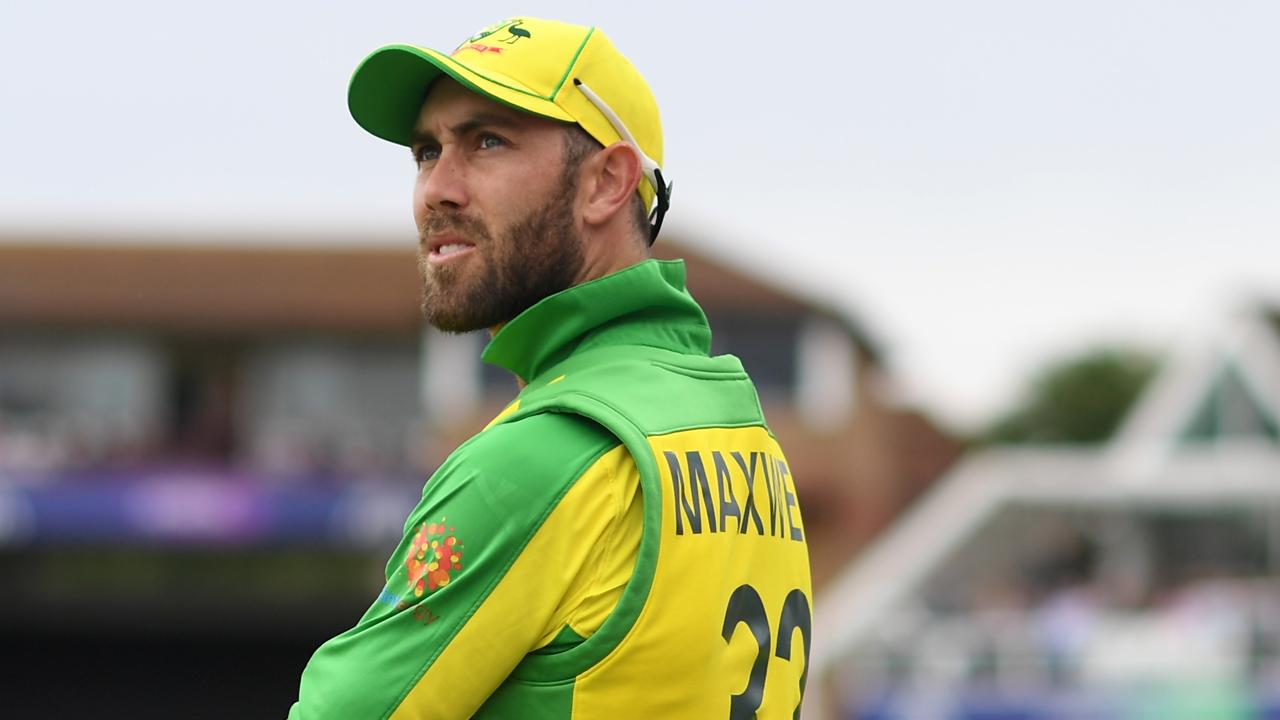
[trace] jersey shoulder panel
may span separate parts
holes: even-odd
[[[443,503],[468,507],[478,504],[482,509],[520,516],[540,516],[603,454],[621,443],[618,439],[598,424],[578,415],[543,412],[495,424],[467,441],[451,454],[424,486],[422,500],[409,518],[410,524],[425,510]]]
[[[592,460],[621,442],[610,432],[590,419],[573,413],[539,412],[496,423],[465,442],[447,458],[436,475],[460,470],[469,475],[509,473],[546,478],[561,478],[571,481],[589,465]],[[429,482],[425,492],[431,492]]]

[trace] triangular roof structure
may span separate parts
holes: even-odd
[[[1161,470],[1179,450],[1192,446],[1247,451],[1250,447],[1268,450],[1280,441],[1280,304],[1255,300],[1230,313],[1209,339],[1193,339],[1174,355],[1148,391],[1144,394],[1114,438],[1108,451],[1112,461],[1120,464],[1128,473],[1140,478]]]

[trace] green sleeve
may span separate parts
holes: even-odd
[[[381,718],[390,715],[476,612],[574,481],[619,441],[595,423],[575,415],[541,414],[490,427],[461,446],[427,482],[421,500],[408,517],[403,538],[386,566],[386,585],[356,626],[321,645],[302,673],[299,698],[288,713],[291,720],[326,718]],[[510,672],[511,667],[477,667],[475,680],[496,688]],[[517,612],[510,623],[542,626],[549,617],[520,617]],[[514,627],[510,637],[527,638],[529,627],[517,633]],[[521,646],[518,657],[534,649]],[[502,643],[505,637],[492,637],[491,642]]]

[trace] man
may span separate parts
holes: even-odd
[[[644,80],[598,29],[522,17],[491,26],[464,41],[450,55],[400,44],[379,49],[363,61],[350,82],[349,105],[358,123],[377,136],[411,147],[418,169],[414,197],[426,319],[445,331],[492,330],[483,358],[513,371],[522,386],[518,397],[488,427],[458,448],[429,480],[386,569],[386,587],[356,626],[321,646],[305,669],[291,718],[791,718],[797,714],[808,664],[811,594],[804,531],[787,462],[765,424],[754,389],[735,357],[710,357],[706,317],[684,288],[684,264],[647,259],[668,203],[657,107]]]

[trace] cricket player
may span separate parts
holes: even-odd
[[[351,80],[348,105],[358,124],[379,138],[410,148],[417,170],[413,195],[425,317],[443,331],[491,331],[483,359],[513,372],[522,388],[516,398],[488,427],[458,447],[428,480],[385,570],[385,585],[355,626],[319,647],[303,672],[293,719],[425,718],[635,719],[795,718],[804,688],[812,627],[812,600],[805,531],[790,465],[765,422],[755,388],[736,357],[709,355],[711,333],[702,310],[686,290],[684,263],[648,258],[669,203],[658,107],[646,82],[599,28],[517,17],[485,28],[445,52],[407,45],[383,46],[364,59]]]

